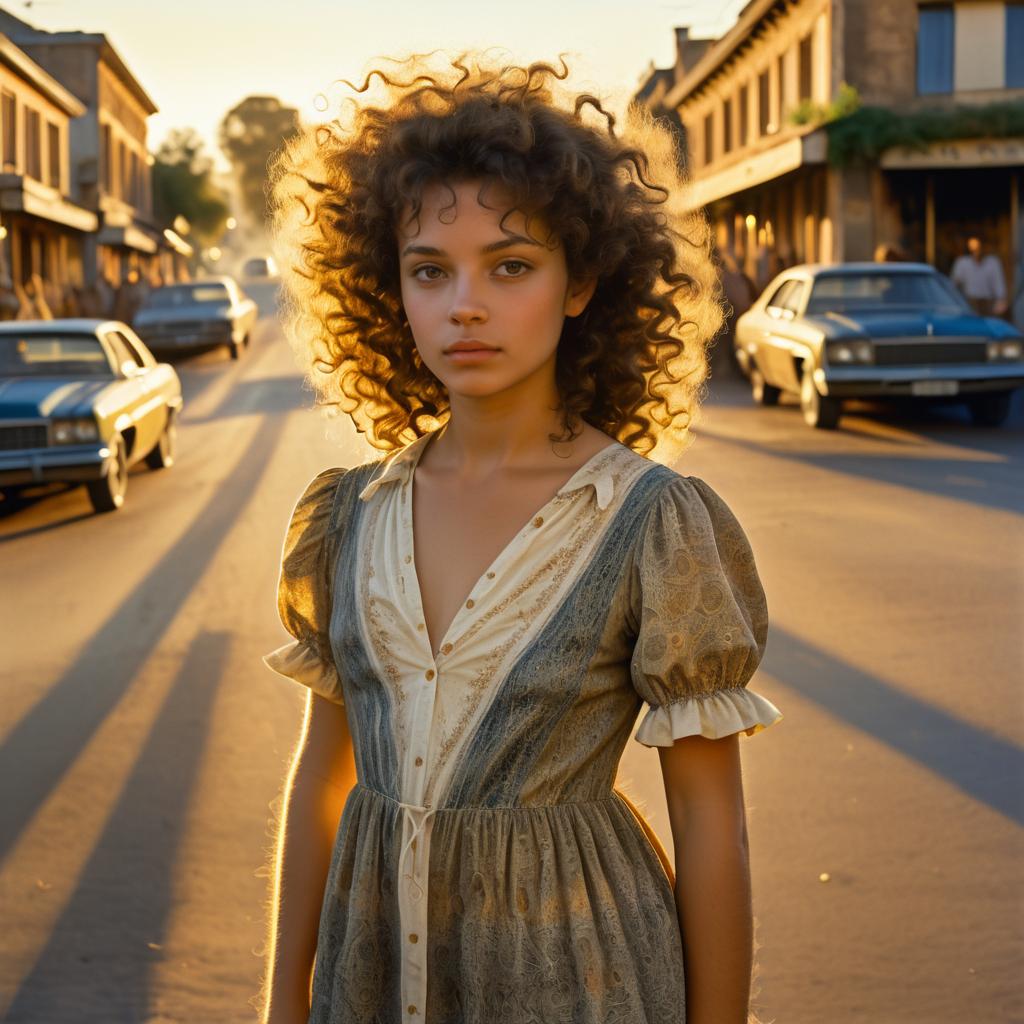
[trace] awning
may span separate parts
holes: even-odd
[[[885,151],[879,161],[881,167],[888,170],[921,169],[944,169],[990,167],[1024,166],[1024,138],[950,140],[928,144],[927,148],[894,147]]]
[[[83,232],[96,231],[98,218],[96,214],[63,198],[58,191],[21,175],[3,174],[0,178],[0,211],[19,212]]]
[[[696,176],[687,184],[685,194],[687,205],[691,208],[702,207],[721,198],[739,193],[782,176],[803,166],[824,164],[827,157],[827,138],[824,131],[819,129],[803,135],[793,137],[751,157],[745,158],[720,171]]]
[[[149,254],[157,253],[158,244],[155,238],[149,234],[132,225],[118,226],[105,225],[99,232],[97,240],[99,244],[113,247],[128,248]]]

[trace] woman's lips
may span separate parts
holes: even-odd
[[[487,346],[481,343],[465,342],[460,342],[446,350],[444,354],[452,362],[462,364],[484,362],[494,358],[500,353],[499,349]]]

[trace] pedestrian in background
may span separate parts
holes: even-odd
[[[1007,309],[1005,279],[1001,262],[995,254],[985,253],[982,241],[978,236],[972,236],[967,241],[967,252],[958,257],[954,263],[951,274],[952,280],[978,314],[985,316],[1001,316]]]
[[[752,911],[738,740],[778,721],[778,709],[747,687],[765,649],[768,609],[747,537],[728,506],[708,484],[654,461],[687,432],[707,373],[706,345],[722,323],[706,223],[685,209],[669,130],[637,110],[621,131],[595,97],[562,93],[565,66],[494,69],[465,56],[453,68],[403,67],[404,86],[380,69],[386,100],[357,110],[351,126],[312,127],[289,144],[274,173],[275,222],[293,314],[288,333],[323,404],[341,407],[384,457],[361,466],[327,468],[306,485],[286,530],[278,592],[280,617],[294,640],[265,657],[270,668],[308,687],[305,721],[288,779],[279,838],[263,1020],[269,1024],[459,1023],[748,1021],[752,958]],[[644,817],[614,785],[619,758],[644,701],[650,706],[634,739],[659,750],[676,850],[674,868]]]

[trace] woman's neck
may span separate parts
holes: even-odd
[[[452,394],[450,419],[429,447],[432,451],[423,458],[438,468],[458,469],[459,475],[468,478],[483,478],[504,468],[527,468],[569,459],[577,442],[553,445],[549,435],[563,433],[563,420],[552,372],[550,379],[526,380],[501,393],[478,398]],[[584,425],[585,433],[595,429]]]

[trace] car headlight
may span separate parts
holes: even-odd
[[[97,423],[91,418],[77,418],[73,419],[56,420],[52,421],[52,437],[55,444],[72,444],[98,440],[99,435]]]
[[[1024,342],[1018,339],[994,341],[987,343],[987,356],[990,361],[1009,360],[1007,361],[1021,360],[1024,356]]]
[[[826,354],[828,362],[837,365],[864,364],[870,364],[874,362],[874,350],[871,341],[856,340],[858,341],[839,341],[826,343]]]

